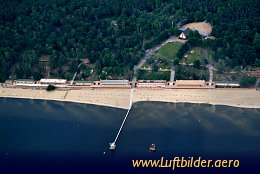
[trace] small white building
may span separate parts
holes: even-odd
[[[181,86],[185,87],[183,86],[188,87],[188,86],[192,87],[197,86],[197,87],[201,87],[205,86],[206,82],[205,84],[205,80],[176,80],[175,85],[176,86]]]
[[[18,80],[14,80],[13,83],[16,84],[33,84],[36,82],[32,79],[16,79]]]
[[[98,87],[113,88],[131,88],[131,84],[132,85],[128,80],[102,80],[98,81],[94,81],[92,85],[92,87]]]
[[[74,81],[74,85],[79,86],[90,86],[94,83],[91,81]]]
[[[173,88],[180,89],[178,88],[183,89],[188,89],[203,88],[215,88],[215,83],[213,82],[209,83],[211,82],[207,82],[204,80],[176,80],[174,84]]]
[[[239,88],[240,86],[239,82],[216,82],[216,87],[232,88]]]
[[[66,79],[42,79],[38,82],[41,84],[46,84],[61,85],[65,85],[67,81]]]
[[[136,86],[138,88],[165,88],[166,86],[166,80],[138,80]]]

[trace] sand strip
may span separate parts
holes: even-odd
[[[203,103],[217,105],[223,105],[239,107],[248,108],[260,108],[260,91],[253,89],[163,89],[159,90],[145,89],[135,89],[134,92],[133,102],[146,101],[159,101],[163,102],[186,103]],[[93,90],[89,89],[79,90],[61,91],[55,90],[57,91],[48,92],[45,90],[21,89],[5,88],[0,88],[0,97],[13,98],[41,99],[45,100],[49,100],[64,101],[82,103],[99,105],[113,107],[118,108],[127,109],[129,105],[130,91],[132,89],[95,89]]]

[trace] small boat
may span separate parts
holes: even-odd
[[[149,149],[151,153],[152,152],[155,152],[156,151],[155,144],[151,144]]]

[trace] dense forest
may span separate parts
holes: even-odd
[[[44,66],[38,61],[41,56],[49,56],[50,77],[71,78],[82,58],[88,58],[98,79],[110,77],[131,79],[133,66],[142,58],[146,49],[152,47],[166,39],[171,35],[175,35],[179,33],[176,27],[178,23],[184,24],[189,22],[206,20],[213,25],[212,35],[216,36],[216,40],[203,40],[194,34],[178,53],[179,59],[188,48],[194,45],[199,45],[212,48],[214,52],[214,60],[223,59],[230,67],[260,64],[260,0],[254,0],[14,0],[10,1],[1,1],[0,10],[0,82],[10,77],[15,78],[33,78],[38,79],[43,76]],[[90,74],[89,66],[80,66],[82,73],[80,78],[87,78]],[[64,66],[68,66],[67,70]]]

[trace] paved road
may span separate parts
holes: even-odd
[[[75,78],[77,74],[77,72],[75,72],[73,77],[71,81],[70,82],[71,85],[73,85]],[[78,69],[81,65],[82,64],[84,63],[80,63],[78,66]]]
[[[209,80],[210,84],[213,80],[213,72],[212,68],[209,68],[210,77]]]
[[[137,79],[137,72],[145,63],[151,56],[155,54],[155,52],[159,49],[164,45],[170,42],[180,42],[184,43],[187,41],[185,40],[181,40],[177,38],[179,37],[173,36],[172,36],[160,44],[155,47],[152,48],[147,50],[145,53],[144,57],[142,58],[138,64],[134,66],[133,71],[134,71],[134,75],[132,81],[136,81]]]
[[[256,89],[258,87],[260,82],[260,78],[258,78],[256,82]]]
[[[210,74],[209,83],[212,83],[213,79],[213,74],[214,76],[213,71],[213,70],[217,70],[210,64],[206,65],[206,66],[208,69]]]
[[[175,77],[175,70],[173,65],[172,64],[171,71],[170,81],[173,82]]]

